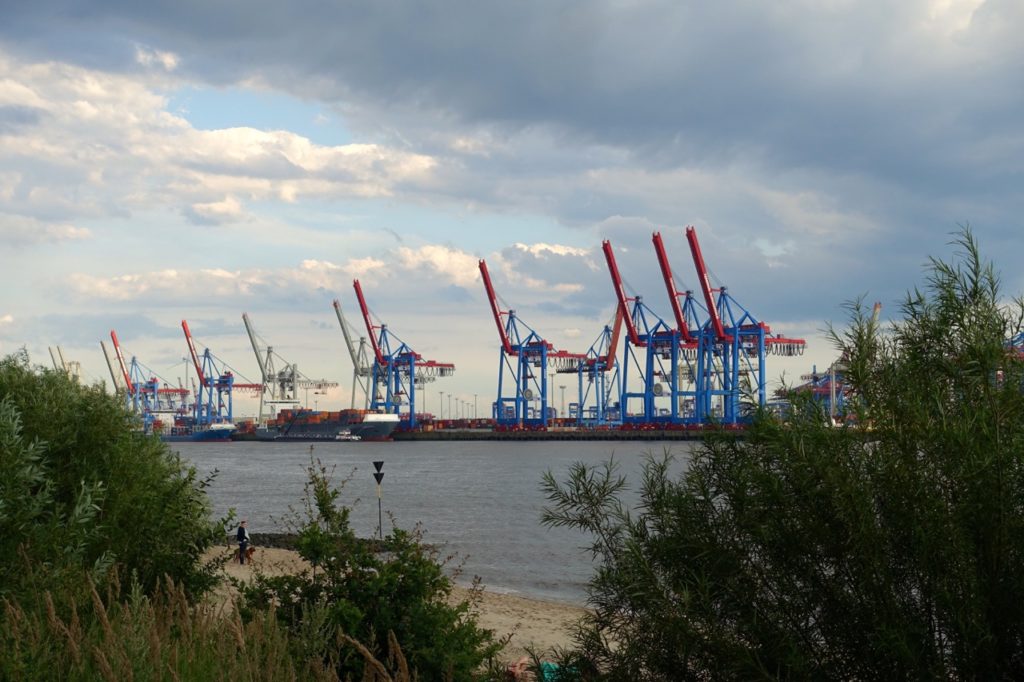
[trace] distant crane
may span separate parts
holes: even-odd
[[[161,380],[155,372],[146,368],[133,356],[129,364],[125,362],[124,354],[115,331],[111,330],[110,335],[125,388],[125,402],[127,409],[139,415],[142,420],[144,432],[150,433],[160,427],[164,417],[170,418],[172,424],[174,418],[186,414],[188,410],[187,404],[188,390],[183,388],[173,388],[161,387]]]
[[[187,322],[183,319],[181,323],[198,380],[194,411],[195,422],[197,426],[207,426],[217,423],[233,423],[233,390],[241,390],[263,392],[264,384],[246,383],[236,383],[233,371],[226,370],[221,372],[209,348],[205,348],[201,356],[197,354],[196,347]]]
[[[418,422],[416,411],[416,386],[433,381],[438,377],[451,376],[456,368],[454,364],[422,359],[420,355],[389,330],[386,324],[374,325],[359,280],[354,280],[353,285],[371,344],[374,358],[371,380],[374,388],[371,409],[381,409],[407,418],[407,428],[416,429]],[[379,394],[376,389],[380,385],[384,390]]]
[[[299,372],[296,364],[290,363],[275,352],[272,347],[261,340],[255,330],[247,313],[243,313],[242,318],[260,369],[263,388],[260,393],[258,420],[261,424],[274,417],[281,408],[293,408],[299,405],[298,391],[311,388],[315,390],[337,387],[337,382],[328,381],[324,379],[314,380],[306,378]],[[280,363],[281,369],[276,368],[276,362]]]
[[[578,373],[580,365],[585,363],[587,355],[558,350],[517,317],[514,309],[501,310],[485,260],[480,259],[479,268],[501,341],[498,382],[498,396],[494,406],[494,420],[499,427],[521,427],[546,428],[549,422],[548,399],[549,395],[548,376],[549,363],[557,373]],[[506,376],[511,385],[506,387]]]
[[[362,390],[364,397],[364,407],[368,408],[371,401],[371,382],[373,375],[373,369],[368,356],[366,337],[360,335],[358,350],[355,345],[351,326],[343,314],[339,299],[334,299],[333,304],[353,366],[353,374],[351,408],[355,409],[356,392],[357,386]]]
[[[621,389],[619,365],[616,355],[624,318],[621,308],[616,305],[613,323],[605,325],[602,331],[587,351],[585,360],[577,365],[578,381],[578,402],[574,405],[570,405],[569,417],[575,417],[579,426],[600,426],[621,423],[621,410],[619,404]]]
[[[690,402],[695,401],[695,392],[683,390],[683,383],[690,381],[691,373],[680,371],[680,365],[690,361],[688,355],[684,353],[679,329],[674,329],[643,303],[642,296],[627,297],[624,285],[610,241],[605,240],[602,245],[620,311],[626,326],[627,334],[622,363],[620,368],[622,419],[625,425],[637,425],[661,423],[680,424],[697,419],[694,413],[687,412],[689,404],[683,399],[688,396]],[[635,378],[638,385],[633,389],[631,381]]]
[[[115,395],[126,391],[126,388],[123,384],[123,380],[114,367],[114,362],[108,349],[104,342],[101,339],[100,344],[112,381],[113,391]]]
[[[74,381],[79,381],[81,376],[81,366],[79,362],[72,360],[66,362],[62,350],[58,344],[55,352],[54,348],[47,347],[55,370],[65,374]]]
[[[766,402],[766,355],[793,356],[802,355],[806,343],[804,339],[772,336],[770,327],[756,318],[732,299],[725,287],[712,288],[708,272],[694,227],[686,227],[686,235],[707,308],[709,318],[698,334],[698,394],[697,417],[700,421],[719,420],[725,424],[735,425],[750,418],[744,407],[764,406]]]

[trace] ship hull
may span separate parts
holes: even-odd
[[[399,422],[396,416],[355,410],[336,413],[321,413],[302,410],[281,416],[265,427],[237,431],[232,438],[236,440],[252,441],[295,442],[337,442],[339,434],[348,433],[362,441],[382,441],[389,440]]]

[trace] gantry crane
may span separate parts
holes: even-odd
[[[547,428],[549,421],[548,399],[549,395],[548,377],[549,367],[556,373],[578,373],[580,365],[586,362],[587,355],[558,350],[517,317],[514,309],[501,310],[485,260],[480,259],[479,268],[501,341],[498,381],[498,396],[494,406],[494,418],[498,428]],[[510,380],[511,386],[506,385],[506,374]],[[507,395],[506,388],[512,389]]]
[[[74,381],[79,381],[81,377],[81,366],[79,362],[74,360],[66,361],[61,348],[58,344],[57,348],[48,347],[49,354],[55,371],[61,372]]]
[[[219,369],[209,348],[205,348],[201,357],[197,352],[187,321],[183,319],[181,323],[198,380],[193,414],[196,426],[209,426],[213,424],[233,424],[233,390],[253,391],[262,393],[264,387],[262,383],[237,383],[233,371]]]
[[[454,364],[425,359],[389,330],[386,324],[374,325],[359,280],[354,280],[353,285],[371,344],[374,356],[371,376],[373,388],[372,409],[381,409],[408,419],[405,428],[416,429],[418,422],[416,411],[416,387],[435,380],[438,376],[451,376],[455,369]],[[385,389],[380,393],[376,392],[379,385]]]
[[[586,353],[586,359],[578,364],[578,402],[570,405],[569,416],[576,419],[578,426],[594,427],[621,423],[621,410],[619,404],[621,386],[618,361],[616,355],[624,318],[621,308],[616,304],[614,318],[614,322],[605,325],[602,331]]]
[[[666,424],[681,424],[694,421],[696,417],[690,411],[690,404],[696,400],[695,391],[685,391],[684,383],[690,383],[689,374],[679,368],[690,361],[681,343],[680,329],[674,329],[643,303],[642,296],[627,297],[624,283],[619,270],[610,241],[605,240],[602,245],[616,297],[627,331],[622,362],[620,367],[622,420],[625,425]],[[631,386],[636,379],[637,387]]]
[[[307,391],[311,388],[317,391],[338,386],[337,382],[328,381],[324,379],[310,379],[302,375],[294,363],[290,363],[275,352],[272,346],[262,341],[256,332],[247,313],[243,313],[242,318],[260,369],[262,385],[260,396],[258,423],[265,424],[267,420],[275,417],[280,409],[285,408],[291,409],[301,404],[298,393],[301,389]],[[281,369],[276,369],[279,362]]]
[[[372,393],[372,368],[367,351],[366,336],[360,336],[358,350],[355,346],[351,326],[343,314],[339,299],[334,299],[333,306],[337,316],[353,366],[353,372],[351,408],[355,409],[356,392],[357,386],[362,390],[364,397],[364,407],[369,409]]]
[[[698,391],[697,418],[703,422],[713,420],[732,425],[748,420],[750,415],[747,407],[766,405],[766,355],[794,356],[803,354],[806,342],[802,339],[773,336],[768,325],[759,321],[731,297],[724,286],[712,289],[709,275],[694,227],[686,227],[686,235],[707,308],[709,318],[698,334],[698,352],[697,369]]]
[[[161,380],[155,372],[146,368],[133,356],[127,364],[115,330],[111,330],[110,335],[125,388],[125,404],[128,410],[138,414],[142,420],[144,432],[150,433],[160,426],[164,417],[171,420],[187,413],[188,409],[187,402],[189,391],[183,388],[173,388],[161,387]]]

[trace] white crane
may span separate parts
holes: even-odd
[[[355,408],[357,384],[364,394],[364,410],[369,408],[371,396],[372,367],[369,361],[366,336],[360,336],[358,350],[355,345],[350,325],[344,316],[339,299],[334,299],[333,304],[346,344],[353,366],[353,376],[351,400],[351,407]]]
[[[298,370],[296,364],[288,362],[274,351],[272,346],[262,341],[256,333],[247,312],[242,317],[261,372],[261,380],[264,386],[260,394],[260,403],[258,420],[260,424],[264,424],[268,418],[274,417],[281,408],[294,408],[301,403],[298,397],[298,390],[312,388],[317,391],[338,386],[337,382],[332,382],[322,379],[314,380],[304,377]],[[281,370],[275,368],[275,359],[281,363]]]

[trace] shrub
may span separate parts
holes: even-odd
[[[90,570],[96,580],[115,561],[149,593],[168,574],[190,595],[198,595],[214,584],[217,565],[201,563],[201,553],[224,535],[224,523],[211,521],[203,482],[156,438],[143,436],[118,399],[105,394],[101,386],[80,386],[62,373],[30,368],[26,353],[0,359],[0,595],[28,598],[50,588],[67,571]]]
[[[298,533],[298,551],[312,566],[312,570],[295,575],[272,577],[258,576],[251,585],[241,586],[250,613],[277,603],[279,617],[295,631],[317,632],[321,635],[301,638],[307,647],[312,641],[323,648],[322,656],[334,658],[339,677],[362,678],[365,655],[353,646],[335,647],[336,634],[361,642],[372,656],[383,661],[388,650],[389,632],[401,646],[410,667],[422,680],[471,679],[480,666],[500,649],[490,631],[481,629],[470,612],[470,603],[448,604],[452,586],[435,551],[421,543],[415,534],[395,528],[385,539],[383,553],[372,543],[357,539],[349,524],[349,509],[338,503],[342,488],[333,486],[329,472],[321,465],[310,465],[305,495],[305,519]],[[311,614],[316,614],[322,620],[311,627]]]
[[[683,474],[669,475],[670,456],[649,459],[644,468],[639,505],[631,512],[620,499],[626,483],[611,464],[597,469],[576,465],[564,483],[545,477],[550,503],[544,522],[591,532],[598,567],[589,585],[593,614],[580,632],[577,648],[612,679],[1021,679],[1024,667],[1024,366],[1007,341],[1021,331],[1022,301],[1004,306],[992,267],[982,262],[972,236],[966,230],[957,242],[963,250],[954,264],[932,261],[925,289],[909,294],[889,335],[882,335],[861,306],[853,303],[850,328],[834,336],[847,364],[846,376],[855,394],[854,417],[844,427],[829,427],[820,410],[795,409],[788,424],[763,414],[744,438],[715,436],[698,449]]]

